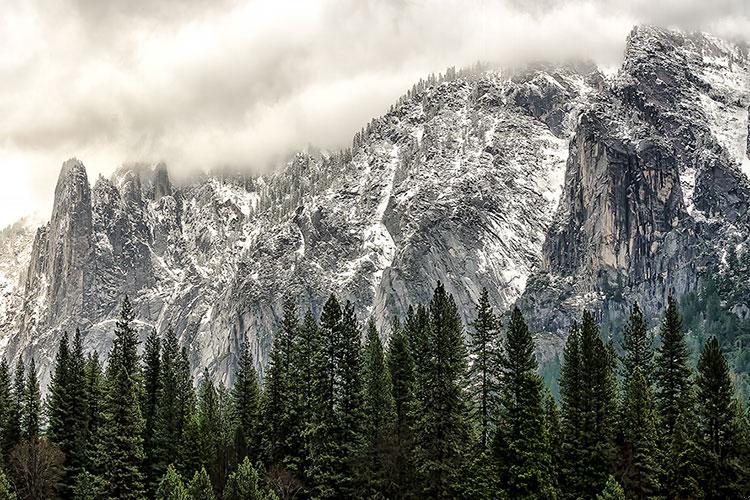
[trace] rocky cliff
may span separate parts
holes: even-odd
[[[427,301],[437,280],[444,281],[468,321],[483,286],[500,308],[519,302],[538,331],[543,358],[556,352],[569,321],[585,306],[614,321],[636,299],[652,314],[659,310],[668,294],[680,295],[700,287],[702,270],[721,260],[725,242],[747,236],[749,195],[747,141],[750,72],[746,49],[706,36],[641,27],[630,33],[620,71],[609,78],[591,64],[541,65],[510,71],[483,70],[454,72],[422,82],[355,137],[353,148],[339,154],[302,152],[271,174],[254,176],[206,176],[175,186],[164,165],[127,165],[90,186],[83,164],[74,159],[63,164],[50,222],[38,230],[12,295],[16,297],[1,327],[6,356],[36,356],[39,366],[50,366],[61,330],[81,327],[87,347],[107,355],[119,302],[126,293],[135,303],[140,330],[175,328],[197,371],[205,367],[229,382],[239,342],[247,335],[262,370],[285,298],[317,313],[331,291],[354,303],[361,318],[373,317],[383,326],[414,303]]]
[[[744,241],[748,235],[750,192],[745,145],[746,109],[750,96],[750,75],[747,50],[703,34],[684,34],[651,27],[638,27],[628,37],[622,68],[605,91],[583,112],[571,142],[563,193],[555,219],[548,231],[543,248],[543,266],[533,274],[520,302],[539,330],[563,332],[582,306],[596,310],[604,323],[617,324],[633,301],[638,301],[649,317],[658,316],[670,294],[680,297],[699,288],[705,273],[721,262],[729,242]]]

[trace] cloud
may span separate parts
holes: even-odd
[[[611,66],[619,61],[625,37],[634,24],[644,22],[711,31],[721,36],[740,39],[750,33],[750,4],[745,0],[666,0],[657,3],[650,0],[337,0],[305,1],[177,0],[113,2],[94,0],[30,0],[5,6],[0,28],[0,137],[0,177],[13,197],[0,191],[0,227],[34,209],[48,211],[59,166],[67,157],[79,156],[93,175],[108,174],[123,162],[165,160],[175,172],[224,166],[259,168],[279,161],[291,152],[311,144],[325,148],[347,146],[354,132],[383,111],[417,79],[450,66],[467,66],[479,60],[509,64],[527,59],[589,58]]]

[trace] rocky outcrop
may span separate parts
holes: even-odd
[[[609,90],[600,94],[596,102],[582,115],[572,143],[560,207],[544,243],[543,267],[532,277],[520,304],[527,310],[536,329],[564,333],[572,319],[585,307],[594,309],[605,324],[616,325],[636,300],[651,319],[659,315],[669,294],[680,297],[700,287],[703,272],[719,263],[732,233],[748,234],[750,190],[747,176],[741,172],[742,159],[729,139],[742,133],[728,117],[736,115],[750,100],[750,62],[740,49],[704,34],[684,34],[651,27],[638,27],[628,37],[623,66]]]

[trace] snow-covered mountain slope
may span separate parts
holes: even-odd
[[[0,231],[0,331],[10,330],[14,324],[17,312],[20,310],[22,302],[21,283],[29,264],[34,235],[33,221],[24,219]],[[2,350],[9,339],[7,335],[0,338],[0,350]]]
[[[207,176],[179,186],[171,183],[166,166],[128,165],[90,185],[83,164],[73,159],[63,165],[50,222],[37,231],[27,266],[19,262],[20,294],[14,303],[2,298],[2,307],[14,311],[0,328],[6,357],[35,356],[40,367],[50,367],[61,330],[81,327],[86,346],[107,355],[119,302],[126,293],[134,301],[141,330],[175,328],[196,370],[207,367],[220,378],[230,379],[239,342],[248,336],[262,371],[285,298],[317,313],[330,292],[352,301],[362,319],[372,316],[386,329],[392,315],[403,314],[410,304],[427,301],[437,280],[444,281],[468,321],[483,286],[500,308],[518,302],[539,331],[560,332],[582,306],[594,307],[602,316],[621,313],[629,299],[645,300],[648,311],[655,311],[668,293],[682,294],[699,286],[699,270],[720,258],[721,243],[734,234],[747,235],[747,157],[748,64],[746,50],[709,37],[642,27],[630,34],[621,71],[609,80],[593,65],[537,66],[511,71],[449,71],[445,78],[423,81],[355,138],[352,150],[336,154],[300,153],[269,176]],[[548,336],[541,349],[545,357],[559,345],[559,337]]]
[[[74,159],[63,164],[50,223],[38,229],[24,283],[22,307],[15,320],[4,327],[8,356],[37,356],[38,366],[50,367],[60,330],[81,328],[87,346],[107,355],[119,302],[126,292],[134,302],[142,329],[174,327],[187,347],[196,370],[204,366],[226,377],[244,335],[254,343],[256,359],[265,360],[284,300],[290,298],[317,312],[330,292],[352,301],[363,319],[372,315],[384,326],[414,303],[427,301],[437,280],[444,281],[468,318],[483,286],[488,288],[497,304],[507,307],[521,294],[530,271],[539,263],[541,247],[561,192],[569,140],[579,112],[604,81],[594,66],[536,68],[505,76],[495,71],[451,73],[448,78],[421,83],[356,137],[354,150],[334,155],[300,154],[273,175],[257,177],[206,177],[184,186],[171,185],[165,166],[125,166],[108,179],[98,178],[91,188],[84,165]]]

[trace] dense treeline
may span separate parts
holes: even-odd
[[[291,301],[285,305],[283,321],[275,339],[262,389],[249,346],[243,343],[232,389],[214,383],[206,371],[195,385],[185,350],[180,348],[174,331],[150,334],[140,355],[130,302],[124,301],[108,363],[103,367],[95,353],[84,354],[80,333],[61,339],[46,400],[43,406],[33,360],[18,362],[13,373],[5,362],[0,363],[0,435],[3,453],[0,499],[102,499],[443,498],[600,498],[744,498],[750,493],[748,419],[735,395],[731,371],[715,337],[704,344],[696,372],[691,367],[677,304],[670,298],[656,345],[636,304],[622,331],[622,346],[603,341],[593,316],[586,312],[571,329],[564,352],[558,403],[544,386],[534,352],[534,341],[519,309],[513,310],[503,326],[484,292],[465,341],[464,328],[453,298],[438,284],[430,303],[410,308],[406,317],[394,320],[387,350],[373,321],[361,329],[351,304],[329,297],[318,320],[308,311],[301,319]]]

